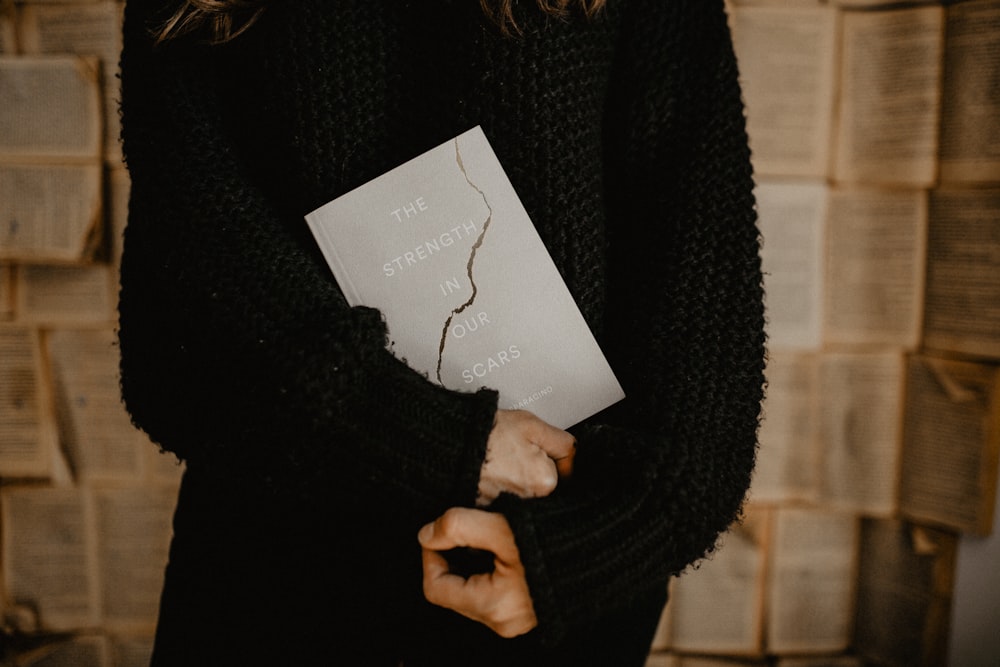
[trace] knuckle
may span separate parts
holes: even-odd
[[[439,519],[439,528],[442,533],[446,535],[453,536],[459,529],[461,518],[460,514],[455,508],[451,508],[444,513]]]
[[[553,474],[547,473],[539,479],[536,484],[536,490],[541,495],[547,495],[553,492],[557,486],[557,477]]]

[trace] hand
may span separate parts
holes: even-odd
[[[571,474],[575,449],[575,440],[571,434],[547,423],[528,411],[516,410],[497,410],[493,428],[489,435],[486,454],[480,473],[477,502],[480,507],[488,506],[503,492],[511,493],[523,498],[546,496],[554,491],[560,477],[567,477]]]
[[[499,514],[468,508],[452,508],[436,520],[421,529],[417,537],[423,548],[423,588],[426,599],[433,604],[450,609],[485,625],[503,638],[511,638],[528,632],[538,624],[520,557],[511,528],[505,517]],[[448,563],[441,553],[457,547],[469,547],[491,551],[494,556],[494,572],[465,578],[449,571]]]

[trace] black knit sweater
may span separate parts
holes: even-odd
[[[128,0],[122,65],[124,149],[133,184],[122,271],[120,336],[123,396],[135,422],[207,480],[184,509],[193,519],[219,502],[288,514],[315,532],[317,541],[344,535],[328,522],[384,527],[401,547],[379,562],[420,580],[415,530],[452,505],[472,505],[497,398],[493,392],[463,393],[442,389],[392,356],[379,312],[348,307],[302,220],[305,213],[476,124],[482,126],[628,395],[623,402],[572,429],[579,442],[575,475],[548,498],[525,501],[504,497],[497,505],[514,528],[544,638],[556,639],[666,581],[704,555],[739,512],[753,466],[764,354],[762,299],[750,168],[736,68],[720,0],[612,0],[597,20],[545,18],[530,2],[514,3],[522,34],[505,38],[471,0],[274,0],[254,28],[225,46],[205,46],[195,35],[153,48],[149,30],[173,10],[173,1]],[[397,579],[376,576],[377,599],[393,600]],[[243,558],[221,539],[211,545],[222,561]],[[172,566],[186,558],[175,545]]]

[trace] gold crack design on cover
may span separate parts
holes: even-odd
[[[467,301],[451,311],[443,327],[439,347],[439,351],[436,372],[437,381],[441,383],[441,370],[448,332],[455,317],[461,314],[474,303],[478,293],[478,289],[473,274],[475,259],[478,251],[484,242],[485,236],[492,221],[493,211],[486,195],[469,177],[462,159],[458,138],[455,138],[455,154],[456,162],[466,181],[482,198],[488,212],[487,217],[476,241],[472,246],[466,268],[469,281],[472,288],[472,293]]]

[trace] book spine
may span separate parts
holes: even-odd
[[[313,214],[307,217],[307,221],[314,234],[322,237],[326,243],[320,244],[323,254],[349,304],[353,307],[361,304],[359,293],[353,282],[349,273],[345,268],[333,241],[320,215]]]

